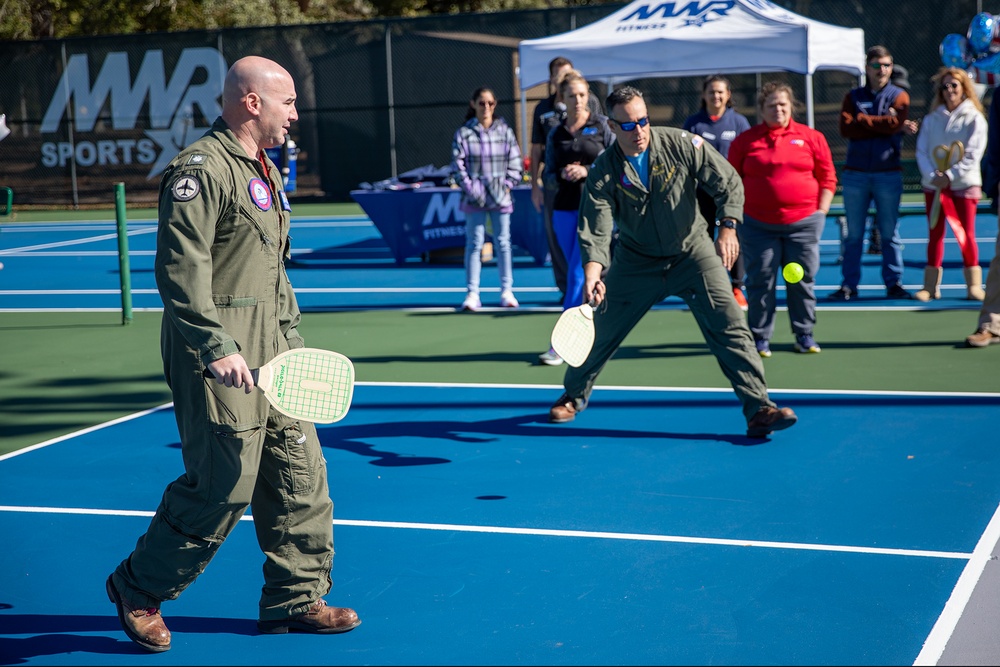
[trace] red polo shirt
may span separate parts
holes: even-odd
[[[728,159],[742,177],[745,193],[745,213],[751,217],[770,224],[788,224],[799,221],[818,210],[820,189],[827,189],[835,193],[837,180],[829,145],[822,133],[791,120],[787,127],[771,129],[763,122],[736,136],[730,147]]]

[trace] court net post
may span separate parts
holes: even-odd
[[[11,216],[13,207],[13,189],[9,187],[0,187],[0,215],[5,216]]]
[[[127,224],[125,194],[125,186],[122,182],[115,184],[115,197],[117,232],[119,262],[122,305],[122,325],[129,325],[132,320],[132,308],[127,230]]]

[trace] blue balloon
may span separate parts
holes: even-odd
[[[941,58],[945,67],[956,67],[964,69],[974,61],[969,51],[968,41],[966,37],[955,33],[952,33],[945,36],[941,42],[939,49]]]
[[[975,16],[970,23],[967,35],[968,45],[972,52],[977,55],[983,55],[1000,50],[993,43],[998,24],[996,17],[988,13],[983,12]]]
[[[1000,73],[1000,53],[994,53],[974,61],[974,67],[980,71],[995,74]]]

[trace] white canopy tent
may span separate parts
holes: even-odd
[[[636,0],[601,20],[572,31],[548,37],[520,42],[518,76],[521,91],[522,127],[526,127],[526,89],[549,80],[548,63],[557,56],[568,57],[582,74],[592,80],[606,81],[609,87],[620,82],[644,78],[699,76],[721,73],[752,73],[787,71],[806,75],[807,124],[814,126],[812,76],[817,70],[830,69],[850,72],[861,78],[865,65],[864,30],[834,26],[794,14],[766,0],[678,0],[674,2]]]

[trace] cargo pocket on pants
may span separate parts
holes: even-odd
[[[282,429],[284,448],[290,481],[290,490],[292,494],[297,495],[311,493],[315,487],[317,476],[318,456],[313,453],[308,440],[308,436],[303,431],[298,423],[294,423]]]

